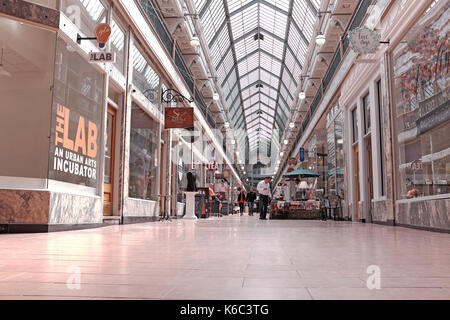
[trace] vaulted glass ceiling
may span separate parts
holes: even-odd
[[[238,131],[238,144],[245,146],[245,136],[248,136],[250,152],[254,152],[262,144],[273,142],[272,136],[276,133],[276,139],[280,140],[288,120],[294,100],[294,96],[305,60],[321,0],[194,0],[202,27],[205,39],[208,44],[211,56],[234,128],[244,130],[244,134]]]

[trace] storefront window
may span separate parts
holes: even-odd
[[[450,175],[450,140],[448,136],[450,129],[450,107],[448,98],[449,86],[449,36],[450,32],[449,17],[450,2],[446,1],[440,1],[430,8],[409,32],[393,52],[395,85],[395,108],[398,149],[399,176],[398,191],[399,198],[412,198],[450,193],[449,185]]]
[[[62,0],[61,5],[61,10],[78,28],[86,37],[93,37],[95,28],[98,24],[106,22],[106,15],[107,11],[106,8],[100,0]],[[97,46],[97,41],[93,39],[93,43]]]
[[[110,35],[111,50],[116,53],[116,61],[114,64],[117,69],[124,75],[124,62],[125,50],[124,52],[125,44],[125,33],[121,27],[117,23],[114,17],[111,22],[111,37]]]
[[[133,198],[149,200],[158,200],[157,172],[158,168],[158,135],[159,125],[136,104],[132,102],[131,119],[130,153],[129,168],[129,197]]]
[[[51,133],[49,178],[56,180],[97,188],[97,182],[101,173],[101,154],[103,150],[102,139],[102,122],[104,95],[104,75],[95,69],[85,58],[73,50],[63,39],[59,38],[57,41],[55,62]]]
[[[354,108],[351,113],[352,117],[352,142],[354,143],[358,141],[358,133],[359,135],[358,127],[357,110],[357,108]]]
[[[48,179],[48,141],[50,121],[50,109],[52,98],[52,93],[49,89],[53,83],[53,75],[56,39],[56,32],[38,27],[34,25],[0,16],[0,138],[0,176],[13,177],[24,177],[42,179]],[[0,209],[1,215],[4,210]]]
[[[336,105],[329,113],[327,116],[327,128],[328,168],[328,195],[337,195],[343,198],[344,196],[344,166],[343,129],[343,113]]]
[[[371,126],[370,109],[370,96],[368,93],[367,95],[363,97],[363,102],[364,120],[364,133],[366,134],[370,133]]]
[[[156,102],[157,97],[159,96],[156,91],[159,85],[159,76],[152,68],[144,57],[140,50],[135,46],[133,44],[131,51],[133,59],[133,77],[132,82],[134,86],[138,89],[146,96],[148,100],[152,102]]]

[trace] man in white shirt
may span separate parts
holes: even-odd
[[[259,182],[257,186],[257,190],[259,194],[259,201],[260,219],[262,220],[266,220],[267,209],[269,202],[269,198],[271,201],[272,197],[270,188],[270,184],[271,177],[266,177],[265,179]]]

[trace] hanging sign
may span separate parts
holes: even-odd
[[[348,35],[352,49],[356,52],[365,54],[374,52],[379,46],[380,44],[380,34],[366,27],[358,27],[351,30]]]
[[[189,128],[194,126],[194,109],[190,107],[174,107],[170,108],[165,108],[165,129],[176,128]]]
[[[299,154],[300,162],[303,162],[305,159],[305,150],[302,146],[299,151]]]
[[[293,157],[292,157],[288,159],[288,165],[293,166],[295,166],[297,163],[297,158]]]
[[[103,48],[108,40],[110,35],[111,35],[111,27],[106,23],[99,23],[101,24],[97,25],[94,31],[95,34],[100,48]]]

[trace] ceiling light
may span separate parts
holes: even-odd
[[[284,154],[284,152],[280,152],[280,156],[283,156]]]
[[[235,140],[231,140],[231,144],[233,145],[237,142]]]
[[[284,140],[284,144],[286,145],[290,142],[288,140]]]
[[[239,151],[236,151],[236,155],[239,155]]]
[[[294,122],[290,122],[289,126],[290,128],[294,128],[295,127],[295,123]]]
[[[322,33],[323,32],[318,32],[320,33],[316,36],[316,40],[315,40],[317,45],[321,46],[322,45],[326,42],[326,38],[325,37]]]
[[[193,36],[190,41],[190,45],[194,47],[198,47],[200,44],[199,38],[197,36]]]
[[[301,91],[299,94],[299,98],[300,100],[304,100],[306,97],[306,95],[304,91]]]
[[[220,98],[219,94],[215,92],[213,95],[213,99],[216,101],[218,101]]]
[[[229,122],[225,122],[224,124],[225,128],[229,128],[230,126]]]

